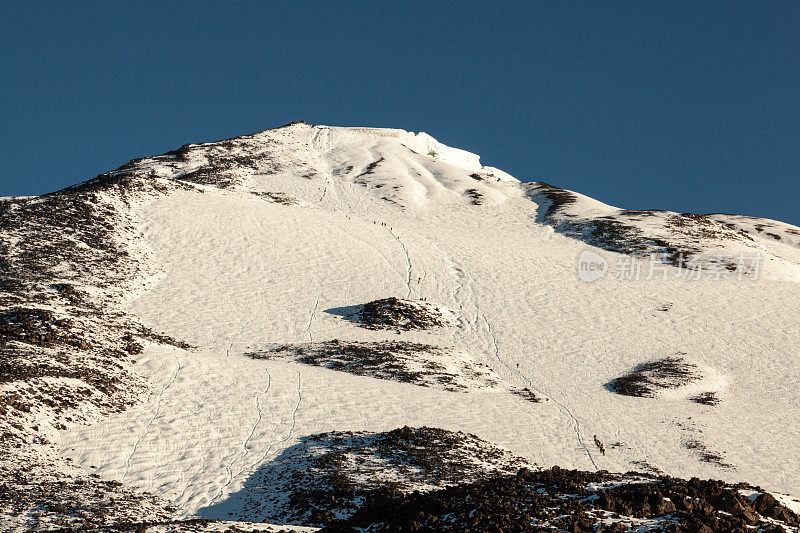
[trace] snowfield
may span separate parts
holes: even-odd
[[[147,261],[148,271],[139,289],[130,288],[119,308],[153,331],[190,344],[191,349],[149,342],[132,367],[148,384],[149,392],[140,403],[89,425],[71,424],[57,435],[60,454],[94,474],[173,502],[180,516],[270,522],[269,507],[243,507],[250,478],[307,436],[334,431],[383,432],[406,426],[426,426],[473,434],[538,466],[625,472],[632,470],[751,483],[785,496],[787,503],[800,496],[800,296],[800,231],[783,223],[715,214],[708,221],[682,217],[680,232],[669,229],[679,214],[637,216],[583,197],[555,209],[550,189],[536,189],[480,162],[478,156],[443,145],[426,134],[367,128],[336,128],[296,124],[235,139],[187,146],[165,155],[137,160],[117,171],[179,181],[188,185],[130,206],[139,239],[130,242]],[[478,364],[497,382],[490,387],[475,379],[460,391],[372,377],[283,359],[255,359],[246,355],[284,345],[306,346],[332,341],[357,343],[410,342],[441,347],[441,367],[453,373]],[[615,249],[608,234],[598,241],[595,220],[609,216],[635,227],[636,236],[654,236],[657,242],[645,250],[660,252],[659,241],[700,254],[706,267],[711,257],[763,254],[758,279],[681,279],[683,269],[671,262],[653,279],[624,280],[610,275],[591,283],[580,281],[577,260],[582,251],[593,250],[613,266],[623,261],[630,235]],[[444,325],[425,329],[367,329],[342,316],[341,310],[390,296],[453,310]],[[609,383],[642,364],[677,356],[698,372],[692,380],[642,397],[614,393]],[[529,401],[512,391],[529,388],[540,401]],[[711,392],[716,403],[691,400]],[[435,376],[439,363],[433,358],[429,370]]]

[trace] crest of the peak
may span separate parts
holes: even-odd
[[[378,151],[395,149],[401,152],[406,151],[473,172],[491,171],[499,181],[518,181],[506,173],[492,167],[485,167],[481,164],[479,155],[444,144],[426,132],[417,133],[397,128],[328,126],[310,124],[303,121],[294,121],[278,128],[261,131],[250,136],[241,137],[236,139],[254,138],[267,140],[292,139],[297,143],[305,143],[313,152],[325,152],[346,149],[374,149]]]
[[[298,121],[276,128],[214,142],[187,144],[161,155],[134,160],[114,172],[175,180],[202,186],[295,198],[298,203],[325,204],[334,201],[355,203],[372,200],[403,208],[424,206],[431,202],[459,203],[466,205],[485,205],[503,201],[507,196],[498,189],[503,183],[519,183],[515,178],[496,168],[483,166],[478,155],[443,144],[429,134],[389,128],[323,126]]]

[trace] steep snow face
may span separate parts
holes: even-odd
[[[800,315],[786,310],[800,295],[800,285],[785,281],[796,268],[790,236],[795,228],[782,226],[776,247],[744,238],[745,220],[683,217],[690,228],[676,237],[665,224],[673,214],[636,215],[596,202],[521,183],[479,163],[477,156],[443,146],[424,134],[365,128],[333,128],[299,124],[226,141],[186,146],[165,155],[134,161],[115,174],[169,178],[183,187],[133,207],[142,246],[158,281],[128,301],[125,310],[150,328],[196,346],[193,350],[153,344],[138,359],[138,370],[150,381],[154,394],[142,404],[91,426],[62,433],[62,453],[100,475],[173,500],[185,514],[221,518],[221,508],[245,518],[247,509],[230,509],[231,496],[247,489],[252,477],[305,437],[333,431],[383,432],[407,425],[468,432],[539,465],[618,471],[647,468],[674,475],[743,480],[800,496],[800,425],[800,357]],[[683,268],[665,262],[662,276],[630,280],[609,276],[586,284],[579,278],[579,256],[588,250],[615,264],[627,251],[645,252],[677,242],[700,249],[718,246],[726,253],[754,247],[785,261],[781,269],[765,269],[759,279],[686,279]],[[355,344],[409,342],[438,348],[422,362],[428,385],[439,367],[459,376],[458,391],[384,378],[409,370],[391,359],[381,379],[348,371],[349,360],[320,365],[294,360],[253,359],[246,354],[272,351],[277,345],[331,347],[335,342]],[[430,303],[453,312],[441,326],[425,329],[365,328],[342,312],[385,298]],[[647,397],[616,394],[606,385],[639,366],[679,354],[700,376],[681,389],[666,389]],[[472,364],[487,369],[492,381],[459,378]],[[695,222],[722,234],[694,236]],[[597,233],[612,216],[617,235]],[[713,394],[716,403],[695,401],[705,393]]]
[[[335,210],[424,210],[431,207],[497,205],[523,194],[539,205],[536,221],[553,226],[560,232],[606,250],[624,254],[659,255],[662,261],[682,268],[716,270],[735,274],[757,262],[759,276],[800,282],[800,230],[790,225],[758,218],[719,214],[703,215],[655,210],[627,210],[610,206],[580,194],[538,182],[523,184],[498,169],[482,166],[478,155],[444,145],[426,133],[415,133],[397,129],[328,127],[296,123],[284,127],[217,142],[185,145],[164,155],[132,161],[117,172],[164,177],[253,194],[269,201]]]

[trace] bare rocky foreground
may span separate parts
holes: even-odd
[[[539,469],[517,457],[471,435],[432,428],[403,428],[379,434],[341,432],[309,436],[257,471],[241,492],[241,516],[231,516],[229,521],[170,518],[176,510],[160,499],[127,491],[118,483],[75,477],[55,476],[39,471],[35,478],[17,476],[0,485],[4,504],[13,506],[12,515],[32,506],[36,508],[36,521],[28,524],[29,531],[82,531],[183,532],[306,531],[321,527],[324,532],[485,531],[521,532],[525,531],[616,532],[649,530],[675,532],[772,532],[797,531],[800,517],[759,487],[693,478],[689,480],[634,472],[622,474],[559,469]],[[242,519],[259,515],[265,524]]]
[[[776,501],[773,497],[747,485],[728,485],[720,481],[649,476],[637,473],[619,474],[581,472],[554,468],[541,471],[521,470],[514,476],[491,476],[483,480],[425,494],[406,495],[380,494],[372,498],[352,517],[323,529],[327,532],[480,531],[521,532],[525,531],[616,532],[649,530],[673,532],[738,532],[743,531],[782,532],[800,525],[798,516]]]

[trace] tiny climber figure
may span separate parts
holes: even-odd
[[[605,449],[603,444],[598,438],[595,434],[593,437],[595,445],[599,449],[603,456],[604,454],[605,456]]]

